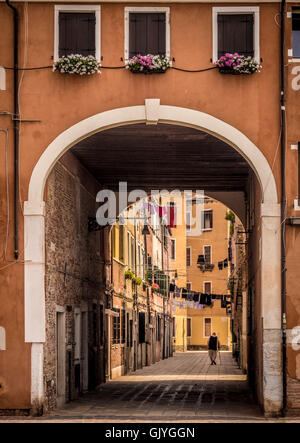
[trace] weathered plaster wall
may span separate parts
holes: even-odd
[[[102,298],[102,266],[100,254],[100,247],[99,232],[88,232],[88,217],[94,216],[96,211],[95,191],[97,184],[78,162],[71,153],[67,153],[55,166],[47,181],[46,220],[46,339],[44,350],[44,365],[45,405],[47,410],[56,407],[56,392],[57,388],[56,375],[56,314],[57,306],[65,309],[66,323],[65,337],[66,341],[66,398],[75,398],[79,391],[74,388],[74,348],[75,344],[74,319],[74,309],[82,307],[82,302],[87,302],[89,313],[89,347],[100,345],[99,339],[94,343],[94,333],[98,334],[98,320],[95,326],[92,320],[93,305],[97,306]],[[71,352],[72,365],[69,369],[68,352]],[[71,392],[68,391],[71,383]],[[97,331],[93,330],[96,325]]]

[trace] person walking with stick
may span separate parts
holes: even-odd
[[[218,337],[217,337],[215,332],[213,332],[208,341],[208,351],[211,362],[211,365],[216,365],[217,352],[221,347]]]

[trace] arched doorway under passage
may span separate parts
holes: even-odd
[[[261,270],[261,318],[263,322],[262,342],[263,362],[262,384],[263,390],[261,399],[266,414],[278,413],[282,406],[281,326],[280,255],[280,211],[274,175],[264,155],[247,137],[235,128],[212,116],[195,110],[170,106],[160,105],[159,99],[146,99],[145,105],[116,109],[95,115],[76,124],[62,133],[47,147],[34,168],[29,184],[28,199],[24,206],[25,270],[25,342],[32,344],[31,359],[31,400],[33,408],[38,408],[43,402],[43,344],[45,340],[45,289],[44,285],[45,267],[45,234],[43,197],[46,180],[56,161],[67,151],[80,141],[98,132],[114,127],[139,123],[153,124],[164,123],[189,127],[207,132],[231,146],[243,156],[255,173],[261,188],[262,199],[261,210],[260,264]]]

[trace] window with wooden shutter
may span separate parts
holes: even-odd
[[[65,56],[71,54],[79,54],[85,56],[91,55],[96,56],[95,32],[96,22],[95,12],[59,12],[59,46],[58,53],[59,57]]]
[[[212,282],[204,282],[204,293],[207,294],[211,294],[212,292]]]
[[[205,264],[211,264],[211,246],[204,246],[203,248]]]
[[[126,333],[126,313],[124,309],[122,309],[121,314],[121,343],[123,344],[125,343]]]
[[[171,259],[174,260],[176,259],[176,239],[171,239]]]
[[[165,56],[166,54],[166,13],[132,13],[129,14],[129,58],[139,54],[143,55],[152,54],[157,55],[157,54]]]
[[[191,247],[187,247],[186,250],[186,266],[189,267],[191,266]]]
[[[251,12],[250,14],[218,14],[218,58],[227,53],[237,53],[241,55],[254,57],[254,16]]]
[[[187,318],[187,337],[191,337],[192,335],[192,320],[191,318]]]
[[[145,313],[143,312],[139,312],[139,343],[145,343]]]
[[[293,57],[296,58],[300,58],[300,9],[296,8],[298,9],[293,8],[292,19],[292,45]]]
[[[213,227],[213,211],[211,210],[204,210],[202,213],[202,229],[205,230],[211,230]]]
[[[205,322],[204,325],[204,336],[206,337],[210,337],[212,333],[212,319],[210,318],[205,318],[204,321]]]
[[[120,342],[120,309],[114,309],[114,311],[119,315],[113,317],[113,338],[112,340],[113,344],[119,344]]]

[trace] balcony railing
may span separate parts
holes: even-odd
[[[199,264],[199,269],[203,272],[209,271],[211,272],[214,268],[215,265],[211,263],[205,263],[203,264]]]

